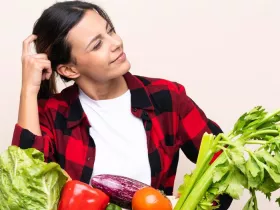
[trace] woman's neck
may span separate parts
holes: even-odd
[[[120,96],[125,93],[128,89],[126,82],[123,76],[120,77],[104,83],[98,83],[90,81],[81,80],[76,82],[83,92],[89,97],[95,100],[103,100],[115,98]]]

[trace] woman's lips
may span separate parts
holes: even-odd
[[[126,55],[123,51],[115,60],[110,63],[120,63],[125,61],[126,59]]]

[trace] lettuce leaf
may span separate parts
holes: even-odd
[[[56,210],[60,197],[60,193],[67,180],[67,177],[59,165],[53,162],[49,163],[44,163],[44,154],[34,148],[24,149],[24,150],[16,146],[11,146],[0,155],[0,210],[21,210],[25,209],[40,210]]]

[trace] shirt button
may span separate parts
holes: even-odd
[[[133,111],[136,112],[137,110],[137,108],[133,108]]]
[[[144,115],[147,116],[148,116],[147,112],[144,112]]]
[[[92,158],[93,157],[88,157],[87,159],[89,162]]]

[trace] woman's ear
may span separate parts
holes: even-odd
[[[66,65],[62,65],[62,64],[58,66],[57,69],[58,74],[59,74],[67,78],[72,79],[77,79],[80,75],[80,74],[74,66]]]

